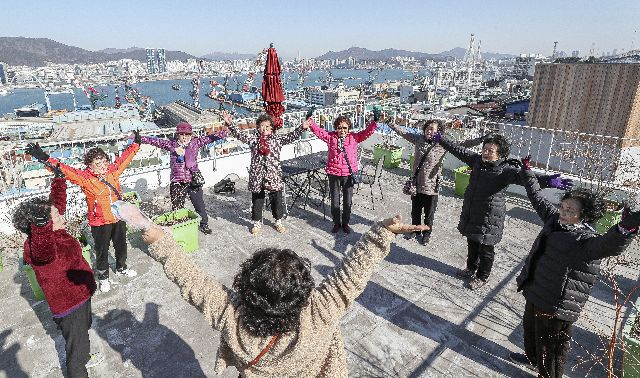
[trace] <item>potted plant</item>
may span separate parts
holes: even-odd
[[[389,128],[385,123],[381,123],[379,127],[383,135],[383,143],[374,145],[373,150],[373,154],[374,164],[376,164],[381,157],[384,156],[384,161],[383,166],[386,168],[396,168],[399,166],[402,159],[403,147],[395,145],[398,135]]]
[[[603,234],[607,232],[612,226],[618,223],[621,219],[624,206],[622,203],[615,201],[610,200],[606,200],[606,208],[605,215],[597,221],[595,226],[596,230],[599,234]]]
[[[181,246],[185,252],[191,252],[197,250],[199,247],[198,234],[198,226],[200,221],[200,217],[196,213],[191,210],[183,208],[178,210],[165,213],[154,218],[153,222],[161,226],[169,227],[171,230],[175,240]]]
[[[455,194],[460,197],[463,197],[470,180],[471,167],[467,166],[463,166],[454,170],[455,186]]]

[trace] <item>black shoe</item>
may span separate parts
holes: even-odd
[[[429,243],[431,234],[429,233],[425,233],[427,234],[422,234],[422,236],[420,240],[421,245],[427,245]]]
[[[470,290],[474,290],[478,289],[482,287],[486,284],[487,281],[476,277],[472,279],[471,279],[468,285]]]
[[[339,230],[343,227],[339,224],[334,224],[332,229],[331,232],[334,233],[334,234],[339,232]]]
[[[352,232],[352,230],[348,224],[344,224],[343,226],[342,224],[342,228],[344,232],[344,233],[348,234]]]
[[[472,271],[466,268],[464,269],[458,269],[455,274],[456,276],[456,277],[464,279],[466,278],[470,278],[474,276],[475,272]]]
[[[526,356],[525,354],[513,352],[509,355],[510,360],[516,364],[523,366],[531,370],[536,371],[537,371],[537,366],[532,364]]]
[[[201,224],[199,227],[199,229],[202,233],[207,234],[211,234],[212,232],[212,231],[207,224]]]

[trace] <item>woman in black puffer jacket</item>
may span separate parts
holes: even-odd
[[[506,208],[505,200],[506,198],[505,189],[512,184],[522,185],[518,169],[510,165],[513,161],[505,159],[509,156],[510,144],[502,135],[494,135],[483,140],[482,154],[478,154],[442,138],[438,134],[435,138],[449,152],[472,168],[469,183],[464,195],[462,210],[458,227],[459,232],[467,238],[468,250],[466,268],[458,271],[456,275],[461,278],[469,278],[469,288],[473,290],[483,286],[487,281],[491,271],[495,255],[494,247],[502,238]],[[566,185],[571,185],[570,180],[560,179],[559,175],[546,176],[541,174],[538,178],[545,187],[553,187],[566,189]]]
[[[621,222],[600,237],[588,223],[594,222],[604,214],[604,202],[601,197],[586,189],[567,191],[562,198],[559,210],[542,196],[540,187],[530,168],[528,159],[523,159],[521,175],[529,198],[534,208],[545,224],[533,245],[520,274],[517,278],[518,290],[523,292],[526,302],[523,320],[525,355],[512,352],[511,359],[519,363],[536,366],[540,377],[562,377],[564,364],[569,350],[569,342],[572,336],[572,325],[578,318],[590,294],[599,273],[600,259],[621,254],[630,243],[640,224],[640,212],[628,212]]]

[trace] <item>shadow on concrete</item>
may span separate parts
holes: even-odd
[[[99,336],[105,340],[111,348],[119,353],[123,363],[130,361],[141,373],[143,377],[206,377],[192,348],[174,332],[167,327],[159,323],[158,305],[154,303],[147,303],[142,321],[138,321],[131,311],[116,309],[111,310],[103,317],[96,317],[98,325],[96,329]]]
[[[0,355],[1,357],[0,372],[5,372],[7,377],[27,378],[28,374],[22,369],[17,360],[17,354],[21,346],[17,343],[4,347],[8,336],[14,331],[10,330],[4,330],[0,335]]]

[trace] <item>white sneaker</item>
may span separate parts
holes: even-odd
[[[116,274],[120,276],[130,277],[134,277],[137,276],[137,272],[136,271],[129,268],[125,268],[123,269],[118,269],[116,270]]]
[[[275,223],[275,227],[276,231],[280,233],[284,233],[286,232],[286,228],[283,224],[281,219],[278,219]]]
[[[89,369],[98,365],[106,358],[102,352],[94,352],[96,353],[91,353],[90,356],[89,360],[85,365],[85,369]]]
[[[256,234],[261,231],[262,226],[262,222],[258,221],[256,221],[253,226],[251,230],[251,233],[255,235]]]
[[[103,280],[99,280],[99,286],[100,290],[102,293],[106,293],[110,291],[110,284],[109,279],[101,279]]]

